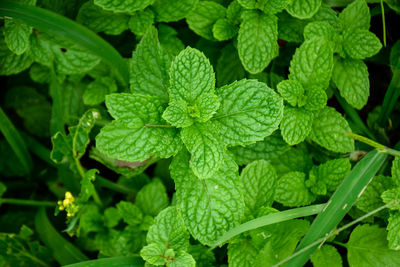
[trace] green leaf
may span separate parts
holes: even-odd
[[[305,174],[301,172],[290,172],[280,177],[278,181],[275,193],[275,201],[276,201],[286,206],[291,207],[295,207],[308,205],[314,201],[315,197],[308,189],[305,185]]]
[[[296,80],[302,84],[304,88],[313,87],[318,87],[325,90],[328,87],[333,67],[333,48],[331,42],[323,38],[316,39],[306,40],[296,51],[290,63],[289,71],[290,69],[289,79]]]
[[[198,123],[186,128],[181,131],[181,139],[191,154],[190,166],[196,176],[202,179],[208,178],[214,174],[219,168],[222,162],[225,148],[220,139],[218,131],[216,127],[213,123],[210,122],[206,123]]]
[[[309,174],[309,180],[306,181],[306,184],[314,194],[324,195],[328,192],[332,192],[336,190],[336,189],[350,171],[351,167],[350,162],[348,158],[342,158],[340,159],[336,159],[330,160],[318,166],[312,168]],[[324,192],[317,192],[320,187],[324,188]]]
[[[311,263],[312,261],[314,267],[324,267],[328,266],[333,267],[342,267],[342,260],[341,256],[335,247],[330,245],[324,245],[319,249],[318,249],[316,253],[311,256]]]
[[[294,0],[289,2],[289,3],[286,7],[286,11],[292,16],[299,19],[308,19],[312,17],[317,12],[321,5],[322,1],[320,0]]]
[[[148,215],[155,216],[165,208],[168,206],[169,202],[168,196],[165,187],[159,179],[154,179],[152,182],[142,187],[140,191],[137,193],[135,203],[143,212],[143,213]]]
[[[224,18],[220,19],[218,19],[215,23],[212,29],[213,34],[214,38],[218,40],[219,41],[223,41],[231,39],[238,33],[239,28],[235,25],[232,24],[228,19]]]
[[[393,181],[388,176],[379,175],[374,177],[356,203],[356,207],[366,213],[370,212],[384,205],[384,202],[382,201],[381,194],[385,191],[394,187]],[[383,212],[377,214],[378,216],[384,214]]]
[[[141,94],[156,96],[162,99],[163,103],[168,101],[168,96],[167,89],[169,85],[169,77],[168,72],[171,62],[170,58],[166,52],[162,48],[157,37],[157,31],[154,27],[150,27],[147,31],[138,45],[132,55],[132,59],[130,63],[130,84],[131,92]]]
[[[183,43],[177,36],[178,32],[173,28],[164,24],[160,24],[158,25],[159,33],[159,39],[162,47],[172,55],[175,56],[185,47]]]
[[[216,71],[217,85],[220,87],[234,82],[235,81],[245,78],[245,71],[242,65],[239,57],[238,52],[234,45],[230,43],[221,49],[221,53],[219,58],[217,62]]]
[[[275,188],[277,180],[277,176],[276,172],[274,168],[271,164],[264,160],[259,160],[251,163],[246,166],[241,173],[240,176],[243,186],[244,200],[247,214],[254,214],[260,207],[265,206],[271,206],[274,200]]]
[[[400,234],[399,236],[400,230],[400,213],[398,212],[393,212],[390,216],[388,222],[387,229],[388,233],[387,235],[388,245],[389,249],[394,250],[400,250]]]
[[[153,9],[156,15],[156,20],[160,22],[167,22],[178,21],[182,19],[192,10],[193,10],[199,1],[200,0],[182,0],[178,1],[174,0],[156,0],[152,6]]]
[[[149,5],[153,3],[155,0],[94,0],[94,4],[95,4],[101,7],[106,10],[117,12],[131,13],[135,11],[144,9],[145,8]]]
[[[6,19],[4,23],[4,33],[5,41],[9,49],[15,54],[20,55],[24,53],[29,48],[30,44],[29,40],[32,32],[32,27],[29,26],[22,22]]]
[[[143,216],[142,212],[141,211],[138,207],[138,206],[133,204],[133,203],[125,201],[120,201],[116,206],[124,222],[128,224],[129,225],[138,225],[142,222]]]
[[[339,59],[335,61],[332,77],[333,82],[334,82],[339,90],[342,97],[352,106],[358,109],[364,107],[368,100],[370,83],[369,82],[369,75],[368,70],[366,65],[363,61],[359,60],[351,59]]]
[[[257,3],[257,8],[268,14],[275,14],[280,12],[285,8],[286,8],[290,1],[286,0],[258,0]]]
[[[339,20],[342,25],[343,29],[362,29],[369,30],[370,26],[370,20],[371,18],[369,8],[365,0],[356,0],[350,4],[345,8],[342,11],[339,15]]]
[[[244,145],[260,141],[277,129],[283,114],[283,100],[271,89],[264,83],[259,82],[255,80],[248,80],[244,79],[217,89],[217,94],[221,103],[220,107],[214,118],[217,122],[218,127],[225,144],[229,146]]]
[[[118,209],[113,207],[108,207],[108,208],[104,210],[104,215],[103,217],[104,221],[104,225],[109,228],[113,228],[113,227],[117,226],[122,217],[121,216]]]
[[[95,191],[95,186],[94,188],[93,181],[95,180],[96,176],[99,172],[97,169],[89,169],[82,178],[81,183],[80,181],[81,189],[81,190],[77,199],[78,202],[84,203],[88,201]]]
[[[213,176],[205,180],[201,180],[196,177],[189,167],[190,155],[181,150],[181,153],[174,157],[170,167],[171,175],[175,182],[176,189],[177,205],[181,212],[186,225],[192,236],[203,244],[210,245],[219,237],[227,231],[239,224],[242,219],[244,211],[244,205],[243,196],[240,189],[241,187],[240,180],[238,176],[238,167],[230,155],[225,156],[220,168],[215,172]]]
[[[302,108],[297,108],[286,106],[284,109],[284,114],[280,126],[281,133],[284,140],[290,145],[295,145],[299,143],[303,142],[310,132],[312,128],[313,121],[313,117],[314,117],[312,112]]]
[[[397,188],[391,189],[386,191],[382,193],[381,197],[384,203],[389,204],[388,207],[388,209],[400,211],[400,203],[399,205],[400,199],[400,189],[398,186]]]
[[[343,48],[346,54],[350,57],[356,59],[364,59],[373,56],[379,52],[382,47],[382,45],[380,41],[375,34],[367,30],[361,29],[355,29],[351,30],[348,30],[343,33]]]
[[[202,267],[213,266],[213,264],[215,264],[216,259],[214,253],[209,248],[199,244],[195,245],[191,245],[188,252],[192,255],[195,260],[197,265],[196,266]]]
[[[269,65],[270,61],[278,55],[278,49],[279,47],[277,41],[278,37],[277,22],[277,17],[268,15],[254,11],[245,11],[242,15],[243,20],[240,26],[238,38],[238,50],[240,59],[245,69],[249,72],[253,74],[261,72]]]
[[[206,39],[211,40],[215,40],[213,36],[213,27],[216,22],[220,19],[224,18],[226,14],[226,8],[220,4],[210,1],[200,1],[190,13],[186,17],[186,21],[190,29],[194,31],[198,35]]]
[[[178,251],[175,258],[171,261],[167,263],[167,267],[195,267],[196,265],[196,263],[193,257],[188,253],[184,251]]]
[[[171,254],[166,251],[168,250],[164,244],[162,244],[152,243],[142,248],[140,252],[141,257],[147,262],[156,266],[165,264],[167,260],[167,256],[172,257],[176,255],[172,254],[174,255],[168,255]],[[172,249],[169,249],[173,252],[171,253],[174,253]]]
[[[181,146],[177,130],[173,128],[157,127],[166,123],[161,118],[161,113],[163,108],[158,99],[154,97],[122,93],[120,94],[114,94],[106,96],[106,105],[110,113],[116,120],[102,128],[99,134],[96,138],[96,145],[98,149],[109,157],[132,162],[137,161],[144,161],[154,155],[163,158],[167,158],[177,153]]]
[[[352,152],[354,149],[354,140],[346,135],[351,130],[346,120],[333,108],[329,107],[325,107],[324,109],[319,110],[314,113],[314,117],[312,129],[310,134],[310,138],[315,142],[325,148],[332,151],[342,153]]]
[[[284,80],[277,85],[277,89],[280,94],[290,105],[295,106],[300,105],[298,106],[303,106],[305,101],[304,93],[304,89],[300,83],[301,82],[299,82],[295,80]]]
[[[290,149],[289,145],[283,140],[278,130],[271,135],[267,137],[263,140],[246,146],[245,147],[241,146],[237,146],[229,148],[230,152],[234,153],[236,164],[242,165],[251,163],[253,161],[263,159],[268,161],[274,158],[278,157]]]
[[[304,106],[305,109],[313,111],[321,109],[325,107],[327,103],[328,98],[327,95],[323,89],[316,87],[308,87],[306,91],[306,102]]]
[[[189,114],[187,102],[183,100],[179,100],[175,101],[171,101],[166,109],[163,114],[162,117],[170,124],[177,127],[188,127],[192,125],[193,123],[193,119]]]
[[[31,45],[30,50],[30,54],[33,60],[36,62],[40,63],[40,64],[48,67],[51,68],[53,67],[54,56],[51,47],[50,43],[45,40],[44,38],[41,38],[41,34],[35,33],[31,35],[30,41]],[[49,79],[48,74],[50,70],[46,70],[46,75],[47,79]]]
[[[397,186],[400,186],[400,157],[395,157],[392,163],[391,172],[393,181],[394,181]]]
[[[327,22],[323,21],[315,21],[307,24],[307,25],[304,29],[304,33],[303,33],[305,41],[306,40],[310,40],[314,38],[320,38],[322,37],[327,39],[328,40],[333,41],[335,37],[336,32],[332,25]]]
[[[116,92],[118,88],[116,83],[115,80],[109,77],[100,77],[93,81],[94,82],[89,83],[84,92],[83,97],[83,101],[85,105],[97,105],[105,101],[105,96],[111,93]]]
[[[232,24],[236,25],[240,24],[241,20],[241,15],[243,10],[242,6],[237,2],[239,1],[234,0],[228,5],[226,13],[226,17]]]
[[[129,20],[129,28],[132,32],[133,33],[138,36],[141,36],[145,34],[147,29],[152,25],[153,25],[155,18],[154,12],[150,9],[145,9],[145,10],[134,12],[136,13],[132,15]]]
[[[3,37],[3,35],[1,31],[0,32],[0,75],[10,75],[19,73],[23,71],[28,68],[32,63],[32,59],[29,54],[30,53],[25,53],[21,55],[17,55],[11,51],[9,49]]]
[[[112,12],[106,11],[90,2],[86,2],[80,7],[76,20],[81,24],[86,26],[95,32],[103,32],[107,34],[114,35],[118,35],[125,31],[128,27],[129,16],[124,14],[117,14]]]
[[[155,218],[155,222],[149,229],[147,236],[147,244],[155,243],[162,244],[166,247],[174,249],[176,251],[183,250],[187,250],[189,246],[189,234],[186,229],[183,219],[176,206],[172,206],[165,209]]]
[[[388,247],[386,239],[386,230],[375,225],[371,225],[366,224],[357,226],[350,235],[350,239],[346,245],[348,252],[347,256],[350,266],[371,266],[371,263],[378,263],[382,266],[396,266],[400,264],[400,252],[391,250]]]
[[[312,159],[310,154],[305,146],[299,145],[295,147],[288,147],[291,149],[286,149],[286,151],[278,157],[275,157],[270,160],[271,164],[275,167],[279,177],[289,172],[295,171],[296,172],[302,172],[307,173],[311,169],[312,165]]]
[[[229,266],[234,267],[253,267],[255,262],[254,262],[259,253],[259,251],[252,243],[249,239],[239,239],[238,242],[230,242],[228,246],[228,260]]]
[[[215,89],[215,77],[212,66],[203,53],[196,49],[189,47],[180,52],[171,65],[170,73],[171,79],[170,78],[169,96],[172,101],[176,101],[182,99],[186,101],[189,105],[193,105],[197,98],[204,94],[208,93],[213,94]]]
[[[41,240],[45,245],[51,249],[53,253],[52,255],[60,265],[65,265],[83,261],[90,259],[85,255],[76,247],[59,234],[57,230],[51,224],[47,216],[44,208],[41,208],[36,214],[34,222],[35,222],[35,228]]]

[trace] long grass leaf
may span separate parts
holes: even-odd
[[[105,62],[115,68],[120,79],[125,84],[129,84],[129,73],[127,64],[115,48],[92,31],[81,25],[67,18],[53,12],[37,7],[24,5],[14,1],[2,0],[0,3],[0,17],[6,17],[16,19],[22,21],[31,26],[39,30],[47,32],[58,36],[77,44],[98,56]]]
[[[21,168],[25,174],[29,173],[32,167],[32,160],[28,151],[27,147],[25,143],[18,132],[1,107],[0,108],[0,131],[4,136],[19,160],[21,164]]]
[[[140,267],[144,266],[144,261],[139,257],[113,257],[111,258],[106,258],[82,262],[64,266],[65,267]]]
[[[315,219],[308,232],[298,247],[297,251],[309,245],[319,239],[324,237],[332,231],[338,224],[364,191],[369,183],[385,161],[387,154],[374,150],[366,155],[352,170],[337,189],[328,202],[320,214]],[[303,266],[307,261],[318,245],[315,245],[306,250],[301,254],[289,261],[286,267],[294,267]]]
[[[53,255],[59,264],[64,265],[71,264],[83,261],[89,260],[89,258],[79,250],[79,249],[62,237],[52,225],[49,220],[47,216],[44,208],[40,208],[35,217],[35,228],[38,234],[41,241],[48,247],[53,251]]]

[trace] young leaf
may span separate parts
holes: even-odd
[[[141,211],[137,206],[130,202],[124,201],[120,201],[116,206],[124,222],[130,225],[139,225],[142,221],[143,217],[143,213]]]
[[[193,119],[189,114],[187,102],[183,100],[178,100],[176,101],[171,101],[168,106],[164,112],[162,116],[168,123],[179,128],[182,127],[188,127],[192,125],[193,123]]]
[[[132,93],[144,94],[146,95],[157,96],[164,102],[168,102],[168,96],[167,89],[169,85],[169,76],[168,72],[171,62],[169,55],[164,51],[159,42],[157,36],[157,30],[153,27],[149,27],[138,45],[132,55],[132,59],[130,62],[130,88]]]
[[[142,248],[140,252],[141,257],[147,262],[153,265],[165,265],[166,261],[171,257],[175,256],[173,250],[171,249],[167,249],[166,245],[156,243],[152,243]],[[168,250],[171,250],[173,254],[169,253],[168,254]]]
[[[206,39],[211,40],[215,40],[213,36],[213,27],[216,21],[225,17],[226,11],[225,7],[217,3],[210,1],[200,1],[195,7],[186,17],[186,21],[190,29],[194,31],[198,35]]]
[[[145,8],[149,5],[153,3],[155,0],[94,0],[94,4],[95,4],[103,8],[103,9],[115,12],[118,12],[131,13],[135,11],[144,9]]]
[[[118,88],[116,83],[115,80],[109,77],[99,77],[99,78],[88,84],[85,91],[83,95],[83,101],[85,105],[97,105],[101,103],[105,100],[105,96],[111,93],[112,93],[116,92]]]
[[[277,40],[278,36],[277,23],[277,17],[273,16],[269,16],[263,13],[259,13],[255,11],[245,11],[242,15],[242,22],[240,26],[238,38],[238,50],[240,59],[245,69],[249,72],[253,74],[261,72],[269,65],[270,61],[278,55],[278,45]]]
[[[129,21],[128,26],[132,33],[133,33],[138,36],[143,36],[146,32],[146,31],[150,26],[154,24],[155,17],[154,12],[150,9],[146,9],[144,10],[135,12],[135,14],[134,15],[130,17]]]
[[[365,0],[356,0],[350,4],[345,8],[342,11],[339,15],[339,19],[344,29],[362,29],[369,30],[370,26],[370,20],[371,18],[369,9],[367,4]]]
[[[328,245],[326,244],[321,247],[316,253],[311,256],[311,263],[312,261],[314,267],[324,267],[328,266],[333,267],[342,267],[342,260],[341,256],[337,250],[334,246]]]
[[[305,100],[304,93],[304,89],[300,83],[301,82],[299,82],[295,80],[285,80],[281,82],[277,85],[277,87],[278,91],[281,95],[289,104],[293,106],[297,106],[297,105],[301,106],[304,104]]]
[[[200,0],[182,0],[178,1],[174,0],[156,0],[152,6],[153,9],[156,15],[156,20],[160,22],[168,22],[177,21],[182,19],[192,10],[193,10],[199,1]]]
[[[398,212],[393,212],[390,216],[388,220],[387,230],[388,232],[387,237],[388,243],[388,247],[392,250],[400,250],[400,234],[399,236],[400,230],[400,213]]]
[[[356,29],[352,30],[348,30],[343,33],[343,48],[346,54],[350,57],[354,59],[364,59],[373,56],[379,52],[382,47],[382,45],[380,41],[375,34],[367,30],[361,29]]]
[[[31,45],[30,50],[30,55],[34,61],[40,63],[40,64],[48,67],[51,68],[53,67],[54,56],[51,47],[50,43],[48,42],[44,39],[39,37],[40,35],[39,33],[33,32],[35,33],[31,35],[30,41]],[[49,70],[47,69],[46,73],[46,77],[49,84],[50,77],[48,77]],[[34,66],[29,70],[31,71]]]
[[[220,168],[212,176],[207,179],[203,180],[198,179],[189,167],[190,154],[182,150],[173,160],[170,167],[171,175],[175,182],[176,189],[177,205],[182,213],[182,216],[188,229],[192,236],[203,244],[210,245],[225,232],[239,224],[242,219],[244,210],[244,203],[241,188],[237,165],[229,155],[225,156]]]
[[[220,139],[218,131],[214,124],[211,121],[206,123],[198,123],[186,128],[181,131],[181,139],[191,154],[190,166],[196,176],[202,179],[208,178],[214,174],[219,168],[222,161],[225,148]]]
[[[255,80],[246,80],[244,79],[217,89],[217,94],[220,100],[221,105],[214,118],[217,122],[218,127],[224,141],[228,146],[243,145],[263,140],[267,136],[277,129],[283,114],[283,100],[271,89],[264,83],[259,82]]]
[[[171,77],[169,90],[168,90],[171,101],[176,101],[181,99],[186,101],[189,105],[193,105],[197,98],[203,94],[214,93],[215,89],[215,75],[212,67],[209,61],[203,53],[196,49],[188,47],[177,56],[173,62],[170,71],[170,75]]]
[[[352,152],[354,149],[354,140],[350,137],[345,134],[352,131],[351,130],[346,120],[333,108],[329,107],[325,107],[324,109],[319,110],[314,113],[314,118],[311,132],[310,133],[310,138],[318,144],[327,149],[336,152],[344,153],[348,152]]]
[[[154,179],[152,182],[142,187],[140,191],[137,193],[135,203],[143,212],[143,213],[148,215],[155,216],[168,206],[169,202],[168,196],[165,187],[159,179]]]
[[[306,40],[310,40],[314,38],[320,38],[322,37],[328,39],[326,40],[334,41],[335,34],[335,30],[332,25],[331,26],[328,22],[322,21],[313,21],[315,22],[310,22],[304,29],[304,33],[303,33],[305,41]]]
[[[218,40],[219,41],[223,41],[228,40],[234,37],[238,32],[239,28],[235,25],[232,24],[228,19],[224,18],[220,19],[218,19],[215,23],[212,29],[213,34],[214,38]]]
[[[243,186],[244,200],[247,214],[254,214],[260,207],[265,206],[271,206],[274,200],[275,188],[277,180],[276,172],[274,168],[271,164],[264,160],[259,160],[251,163],[246,166],[241,173],[240,176]]]
[[[189,246],[189,234],[186,229],[183,219],[176,206],[172,206],[165,209],[158,214],[153,225],[149,229],[147,236],[147,244],[155,243],[162,244],[166,247],[174,249],[176,251],[183,250],[187,250]]]
[[[286,206],[293,207],[302,206],[307,205],[311,203],[315,200],[315,196],[311,193],[305,185],[305,174],[301,172],[289,172],[281,177],[278,181],[275,193],[275,200],[280,203]]]
[[[296,18],[301,19],[306,19],[310,18],[317,12],[321,5],[322,1],[320,0],[294,0],[289,2],[289,3],[286,7],[286,11],[291,15]]]
[[[328,98],[327,95],[324,90],[318,87],[308,87],[305,94],[306,100],[306,104],[305,102],[304,108],[311,111],[315,111],[323,108],[326,106]]]
[[[352,106],[358,109],[364,107],[367,102],[369,95],[369,89],[370,85],[369,80],[369,75],[367,67],[364,62],[360,60],[350,59],[337,59],[335,62],[333,71],[332,76],[332,80],[336,85],[339,90],[342,97]]]
[[[312,128],[313,120],[314,117],[312,112],[307,110],[303,108],[297,108],[286,106],[284,109],[284,114],[280,126],[281,133],[284,140],[290,145],[295,145],[304,141],[310,132]]]
[[[85,2],[79,10],[76,20],[80,23],[86,26],[95,32],[103,32],[107,34],[114,35],[118,35],[125,31],[128,27],[129,16],[124,14],[118,14],[105,10],[100,7],[95,5],[91,2]]]
[[[29,48],[30,44],[30,36],[32,32],[32,27],[29,26],[22,22],[6,19],[4,23],[4,33],[5,41],[8,47],[11,51],[17,55],[21,55]]]
[[[19,73],[26,69],[31,65],[33,61],[29,53],[24,53],[21,55],[17,55],[11,51],[9,49],[3,37],[3,35],[1,31],[0,32],[0,75],[10,75]]]
[[[371,225],[366,224],[364,225],[360,225],[355,228],[351,234],[348,243],[345,245],[348,250],[348,254],[347,256],[350,266],[369,266],[371,262],[378,262],[382,264],[382,266],[396,266],[400,264],[400,252],[391,250],[388,247],[386,237],[386,232],[384,228],[380,228],[376,225]]]
[[[333,65],[333,48],[332,43],[324,38],[319,38],[317,39],[306,40],[296,51],[290,63],[289,71],[290,69],[289,79],[296,80],[302,84],[304,88],[313,87],[318,87],[325,90],[328,87],[331,76]]]

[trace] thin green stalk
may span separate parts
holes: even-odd
[[[40,259],[27,252],[23,251],[19,252],[19,254],[30,259],[34,262],[41,266],[49,267],[51,266],[47,264],[47,263]]]
[[[25,143],[21,136],[7,116],[4,112],[0,106],[0,131],[4,136],[20,162],[21,166],[20,166],[24,173],[29,173],[33,165],[32,160]]]
[[[99,186],[107,188],[113,191],[125,194],[129,194],[134,195],[138,192],[137,191],[133,189],[120,184],[115,183],[105,178],[98,175],[97,176],[95,181]]]
[[[244,223],[232,229],[226,233],[216,241],[214,245],[212,245],[210,249],[214,249],[215,247],[220,246],[227,241],[232,238],[244,232],[256,229],[260,227],[293,219],[317,214],[321,212],[324,208],[326,204],[316,204],[318,205],[313,205],[305,207],[292,209],[275,213],[260,217]]]
[[[128,257],[116,257],[99,259],[81,262],[69,265],[63,266],[66,267],[107,267],[111,266],[126,267],[140,267],[144,266],[144,262],[138,253],[137,255],[134,254]]]
[[[393,74],[392,79],[389,85],[385,95],[384,100],[382,104],[382,109],[380,114],[379,115],[378,122],[382,127],[386,124],[397,101],[400,96],[400,58],[397,63],[393,68]]]
[[[385,48],[386,46],[386,31],[385,16],[385,12],[384,7],[383,0],[380,0],[380,2],[382,18],[383,35],[383,42]]]
[[[345,112],[357,127],[361,130],[362,130],[365,135],[374,140],[376,139],[372,132],[369,130],[360,117],[357,111],[346,102],[341,96],[337,90],[334,90],[334,94],[340,105],[341,105]]]
[[[323,238],[333,230],[346,214],[365,190],[367,186],[371,181],[374,176],[379,170],[387,158],[387,154],[375,150],[370,152],[359,161],[337,189],[328,202],[320,214],[315,219],[308,232],[301,242],[296,251],[303,250],[303,254],[298,254],[288,262],[287,267],[294,267],[303,266],[308,260],[310,256],[317,248],[318,244],[316,240]]]
[[[360,217],[353,221],[334,231],[332,231],[328,234],[327,234],[323,237],[297,251],[290,256],[286,258],[274,265],[273,266],[273,267],[277,267],[289,261],[297,256],[299,256],[304,253],[305,253],[310,249],[317,246],[320,248],[326,241],[326,240],[335,235],[337,235],[341,232],[364,220],[365,219],[385,209],[390,205],[394,203],[388,203]],[[342,246],[347,247],[347,245],[339,242],[333,242]],[[298,265],[301,266],[303,265]]]
[[[54,207],[56,206],[56,202],[46,201],[28,200],[23,199],[7,198],[0,198],[0,205],[4,204],[21,205],[25,206],[50,207]]]
[[[117,76],[124,85],[129,84],[129,74],[128,67],[125,60],[121,56],[116,49],[92,31],[81,25],[69,19],[51,11],[36,7],[24,5],[14,1],[2,0],[0,3],[0,17],[6,17],[22,21],[27,24],[39,30],[50,33],[70,41],[81,46],[99,57],[115,69]]]
[[[347,135],[353,138],[371,146],[375,148],[379,151],[396,157],[400,157],[400,151],[395,150],[385,146],[372,140],[354,133],[347,133]]]

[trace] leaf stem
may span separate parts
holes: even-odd
[[[303,253],[319,244],[319,248],[320,247],[326,242],[326,240],[335,235],[337,235],[341,232],[351,227],[357,223],[383,210],[388,207],[388,206],[394,204],[391,202],[389,203],[384,205],[360,217],[353,221],[334,231],[332,231],[321,238],[312,243],[297,251],[288,257],[277,263],[277,264],[273,265],[273,267],[277,267],[287,262],[293,258]],[[334,242],[337,243],[346,247],[346,244],[345,244],[338,242]]]
[[[385,12],[384,7],[383,0],[380,0],[381,11],[382,15],[382,19],[383,35],[383,42],[385,48],[386,46],[386,31],[385,16]]]
[[[56,206],[56,202],[48,201],[26,200],[24,199],[8,198],[0,198],[0,205],[3,204],[21,205],[26,206],[36,206],[41,207],[39,206],[54,207]]]
[[[400,151],[393,149],[392,149],[365,137],[354,133],[347,133],[347,135],[353,138],[371,146],[375,148],[379,151],[396,157],[400,157]]]

